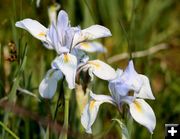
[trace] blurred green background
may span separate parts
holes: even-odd
[[[107,49],[109,53],[101,54],[90,54],[91,59],[98,58],[112,65],[115,69],[120,68],[124,69],[127,65],[128,59],[126,56],[122,58],[122,54],[132,51],[133,52],[148,50],[146,56],[134,57],[135,67],[138,72],[148,76],[151,82],[152,89],[156,99],[155,101],[148,101],[155,113],[157,120],[157,125],[152,137],[154,139],[163,139],[165,135],[165,123],[180,123],[180,39],[180,4],[179,0],[57,0],[56,2],[60,4],[61,8],[67,12],[72,26],[80,25],[82,29],[94,24],[100,24],[105,26],[110,29],[112,33],[112,37],[105,38],[100,40]],[[14,133],[22,139],[33,139],[44,138],[48,124],[51,124],[52,120],[51,113],[53,113],[57,98],[57,92],[52,101],[41,99],[38,92],[38,86],[47,71],[50,67],[50,64],[56,55],[54,51],[47,50],[42,44],[28,33],[21,29],[15,28],[15,22],[27,18],[31,18],[37,20],[48,28],[49,22],[47,8],[55,2],[55,0],[41,0],[39,8],[36,5],[36,0],[1,0],[0,3],[0,99],[0,121],[10,129]],[[75,93],[72,94],[70,109],[70,127],[69,138],[97,138],[112,139],[121,138],[119,129],[117,125],[112,124],[111,119],[115,117],[117,111],[114,107],[107,104],[101,105],[98,117],[93,127],[94,134],[92,136],[85,134],[79,120],[77,113],[77,105],[74,98]],[[151,138],[151,136],[146,129],[133,121],[133,125],[130,126],[132,139],[144,139]],[[50,126],[50,138],[57,138],[59,132],[63,123],[63,108],[60,108],[57,118],[58,124]],[[93,92],[100,93],[109,94],[107,83],[96,78],[94,82]],[[8,45],[10,41],[15,42],[17,51],[17,59],[11,62],[7,60],[10,55],[10,50]],[[4,130],[3,126],[0,126],[0,138],[8,139],[13,138],[11,134]],[[37,96],[36,97],[22,93],[19,88],[28,90]],[[152,48],[158,50],[151,54]]]

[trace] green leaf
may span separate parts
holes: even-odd
[[[44,139],[49,139],[49,125],[48,124],[46,131],[46,135],[45,133]]]
[[[119,125],[121,129],[122,135],[122,139],[130,139],[128,131],[126,126],[123,122],[118,119],[111,119],[115,121],[119,124]]]
[[[5,131],[6,131],[16,139],[21,139],[13,132],[4,124],[0,121],[0,125],[2,126]]]

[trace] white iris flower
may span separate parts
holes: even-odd
[[[51,65],[52,69],[50,69],[41,83],[39,87],[39,91],[42,97],[48,98],[52,98],[56,90],[57,85],[55,85],[50,81],[56,82],[63,77],[62,74],[65,76],[69,88],[72,89],[75,87],[75,78],[77,66],[78,64],[77,57],[71,53],[74,50],[72,49],[76,49],[80,48],[75,46],[77,46],[81,43],[87,41],[100,38],[105,37],[111,36],[111,32],[106,28],[104,26],[98,25],[93,25],[87,28],[82,30],[78,27],[71,27],[69,23],[68,15],[65,11],[61,10],[58,15],[57,22],[58,23],[52,23],[50,27],[48,28],[45,27],[38,22],[38,21],[30,19],[25,19],[21,21],[16,22],[16,26],[22,28],[26,30],[32,35],[36,38],[42,41],[45,47],[49,49],[53,49],[57,52],[58,56],[54,59]],[[85,51],[89,51],[89,47],[88,49],[82,49]],[[56,74],[59,73],[58,78],[57,78]]]
[[[99,109],[99,107],[102,103],[107,102],[117,106],[120,110],[123,103],[127,103],[129,106],[130,113],[134,120],[138,122],[140,124],[144,126],[148,129],[150,133],[153,133],[156,123],[156,118],[154,113],[152,109],[143,99],[155,99],[152,93],[150,86],[149,80],[146,76],[139,74],[135,71],[134,66],[132,61],[130,61],[127,68],[126,68],[124,72],[122,70],[118,70],[117,73],[118,75],[116,79],[110,81],[109,84],[109,89],[111,93],[111,96],[93,94],[92,91],[90,94],[91,98],[87,105],[85,107],[81,117],[81,122],[87,133],[92,133],[91,127],[95,120]],[[130,91],[133,91],[133,94],[129,94]]]

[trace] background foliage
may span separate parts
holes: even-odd
[[[72,26],[80,25],[83,29],[93,24],[100,24],[105,26],[111,30],[113,36],[100,40],[108,50],[108,53],[102,54],[91,54],[92,59],[97,57],[109,63],[115,68],[125,68],[127,64],[128,58],[112,61],[112,56],[131,51],[131,52],[147,50],[153,47],[166,46],[165,49],[149,55],[134,59],[136,70],[140,73],[147,75],[150,78],[152,87],[156,100],[147,102],[152,106],[157,118],[157,125],[152,138],[157,139],[164,138],[164,129],[165,123],[180,123],[180,65],[179,61],[180,57],[180,30],[179,26],[180,22],[180,4],[178,0],[87,0],[57,0],[56,2],[60,3],[61,8],[68,12]],[[51,115],[53,113],[57,99],[57,94],[51,101],[40,98],[38,91],[38,86],[46,72],[50,67],[51,62],[56,55],[54,51],[50,51],[44,48],[40,42],[31,36],[25,31],[15,28],[15,22],[27,18],[36,19],[44,25],[48,26],[49,22],[48,18],[47,9],[55,0],[41,0],[40,7],[36,7],[36,0],[1,0],[0,3],[0,99],[0,138],[8,139],[17,136],[23,139],[29,139],[44,138],[49,124],[49,138],[56,138],[60,131],[63,120],[63,107],[60,108],[57,118],[58,122],[54,125]],[[94,132],[93,136],[85,134],[80,123],[76,106],[75,93],[73,92],[70,108],[70,127],[69,138],[120,138],[120,128],[110,120],[115,117],[117,110],[112,106],[105,104],[101,106],[98,118],[93,127]],[[137,139],[150,138],[150,135],[146,129],[135,122],[128,125],[132,132],[132,138]],[[93,92],[109,94],[107,83],[96,79],[94,82]],[[8,44],[10,41],[14,41],[17,49],[17,59],[13,62],[6,60],[10,56],[10,52]],[[27,90],[33,94],[29,95],[21,89]]]

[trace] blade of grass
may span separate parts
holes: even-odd
[[[4,124],[0,121],[0,124],[3,128],[5,130],[12,136],[16,139],[21,139],[13,132]]]

